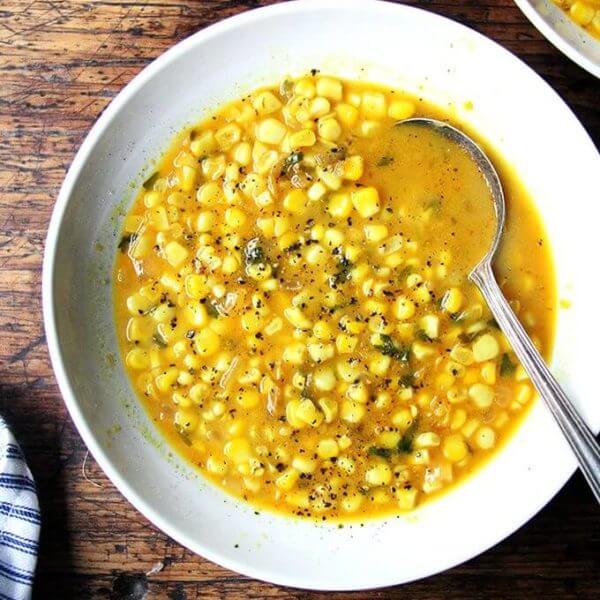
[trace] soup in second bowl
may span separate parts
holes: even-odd
[[[600,0],[551,0],[558,6],[576,23],[596,38],[600,38]]]
[[[318,519],[367,517],[409,510],[467,476],[501,445],[531,403],[534,390],[467,273],[488,247],[495,223],[489,192],[480,173],[460,148],[401,121],[415,115],[449,119],[441,109],[394,90],[313,74],[260,90],[221,108],[197,126],[180,133],[126,216],[115,269],[116,322],[125,364],[136,392],[163,434],[203,474],[229,492],[257,506]],[[505,239],[495,267],[500,283],[524,326],[545,355],[550,353],[555,313],[555,290],[548,242],[534,208],[518,180],[498,161],[507,199],[508,213]]]

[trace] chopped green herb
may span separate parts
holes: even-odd
[[[296,151],[287,156],[283,163],[281,172],[281,176],[287,175],[291,170],[293,166],[299,163],[303,160],[304,156],[303,152],[300,151]]]
[[[135,242],[138,236],[134,233],[123,236],[119,243],[118,248],[124,253],[128,252],[130,245]]]
[[[471,343],[481,335],[485,333],[488,330],[485,328],[480,330],[468,333],[465,332],[460,334],[458,337],[461,342],[466,343]]]
[[[260,238],[256,237],[249,240],[245,247],[244,252],[246,266],[264,263],[266,262],[264,248],[262,247]]]
[[[390,156],[384,155],[377,161],[376,166],[379,167],[384,167],[388,166],[394,162],[394,157]]]
[[[460,312],[450,314],[450,319],[456,322],[461,322],[465,320],[468,314],[464,311]]]
[[[337,305],[334,305],[330,310],[330,311],[335,312],[339,310],[341,310],[345,308],[350,304],[348,303],[341,303]]]
[[[492,317],[489,321],[488,319],[488,325],[496,329],[500,329],[500,327],[497,321],[493,318]]]
[[[405,454],[413,451],[413,442],[417,426],[417,420],[415,419],[408,428],[397,444],[395,448],[389,448],[373,446],[369,447],[368,452],[367,450],[369,456],[375,456],[388,459],[397,454]]]
[[[383,354],[391,357],[402,362],[409,362],[410,347],[397,346],[393,339],[387,334],[382,334],[380,336],[382,344],[373,346]]]
[[[433,342],[433,338],[429,337],[426,332],[423,329],[419,329],[415,334],[417,338],[418,339],[422,341],[430,343]]]
[[[187,446],[191,446],[191,441],[187,433],[181,426],[176,424],[175,428],[178,434],[182,440]]]
[[[281,83],[280,88],[280,92],[282,96],[288,97],[292,95],[293,91],[293,84],[291,80],[286,79]]]
[[[399,381],[401,386],[405,388],[411,387],[414,386],[415,382],[415,377],[414,373],[405,373],[400,377]]]
[[[397,277],[400,282],[404,282],[405,279],[415,271],[411,265],[407,265],[400,269],[397,273]]]
[[[441,210],[442,204],[442,200],[438,197],[434,197],[424,203],[424,210],[430,210],[437,215]]]
[[[408,453],[412,452],[413,448],[413,441],[415,436],[417,425],[417,419],[413,420],[413,421],[397,444],[397,453]]]
[[[368,450],[368,456],[375,456],[383,458],[389,458],[393,455],[393,450],[389,448],[371,446]]]
[[[161,348],[163,348],[167,347],[167,343],[166,342],[160,333],[155,333],[152,337],[153,342]]]
[[[330,278],[330,286],[334,287],[349,280],[351,275],[351,271],[353,267],[353,263],[344,256],[341,256],[338,261],[338,269],[336,273]]]
[[[145,189],[149,190],[153,189],[154,183],[158,180],[159,176],[159,172],[155,172],[149,177],[144,181],[143,186]]]
[[[207,298],[206,297],[204,304],[207,313],[210,317],[215,318],[219,318],[220,314],[216,306],[214,301]]]
[[[301,398],[306,399],[314,400],[314,395],[310,388],[312,375],[302,372],[302,387],[300,393]]]
[[[516,369],[516,365],[510,360],[508,353],[504,353],[501,360],[500,367],[500,375],[503,377],[507,377],[513,375]]]

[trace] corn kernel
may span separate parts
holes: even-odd
[[[214,133],[211,131],[206,131],[194,137],[190,144],[190,150],[194,156],[198,158],[211,153],[216,149],[216,142],[214,138]]]
[[[307,425],[316,426],[322,421],[322,416],[316,408],[313,402],[309,399],[304,399],[299,402],[295,409],[295,416]]]
[[[334,389],[337,382],[335,374],[333,368],[329,367],[320,367],[313,372],[313,382],[316,388],[321,391],[330,391]]]
[[[353,382],[346,391],[346,396],[351,400],[365,404],[369,397],[369,392],[368,388],[365,383],[361,382]]]
[[[303,363],[305,359],[306,349],[306,344],[299,342],[294,342],[296,343],[289,344],[284,350],[282,358],[284,362],[299,365]]]
[[[352,127],[355,125],[358,118],[358,110],[353,106],[349,104],[341,103],[336,106],[336,110],[337,118],[347,127]]]
[[[378,92],[364,91],[362,99],[361,106],[364,117],[367,119],[379,120],[385,117],[387,111],[385,94]]]
[[[317,461],[306,457],[298,455],[292,461],[292,467],[299,472],[305,474],[309,474],[313,473],[316,469],[317,465]]]
[[[307,207],[307,203],[308,199],[306,194],[303,190],[295,189],[287,193],[283,201],[283,205],[285,209],[292,213],[297,214],[301,214],[305,211]]]
[[[409,298],[407,296],[401,295],[395,301],[393,310],[396,318],[400,320],[407,320],[413,317],[416,311],[415,303]]]
[[[226,474],[227,470],[227,464],[225,461],[211,456],[207,459],[206,463],[206,467],[208,471],[216,475],[222,475]]]
[[[363,229],[365,238],[367,242],[372,243],[376,243],[386,238],[388,234],[388,226],[381,224],[366,224]]]
[[[255,407],[259,404],[260,400],[260,395],[258,391],[254,389],[244,389],[240,390],[236,397],[237,403],[243,408],[250,409]]]
[[[496,358],[500,352],[500,348],[498,342],[494,336],[490,334],[485,334],[478,337],[473,343],[472,347],[474,360],[477,362],[484,362]]]
[[[284,315],[289,322],[295,327],[301,329],[309,329],[312,327],[312,323],[304,314],[299,308],[295,307],[289,307],[284,310]]]
[[[485,384],[478,383],[471,385],[468,392],[469,396],[479,408],[487,408],[493,403],[495,395],[493,388]]]
[[[203,211],[198,214],[196,221],[196,231],[203,233],[210,232],[213,228],[216,222],[216,213],[212,211]]]
[[[270,91],[262,91],[255,96],[252,101],[252,105],[259,115],[265,115],[270,114],[280,109],[282,105],[279,99]]]
[[[239,126],[233,123],[229,123],[216,131],[214,135],[215,139],[221,150],[225,151],[231,149],[236,143],[240,141],[241,135],[241,130]]]
[[[416,110],[414,105],[412,102],[404,100],[395,100],[390,103],[388,110],[388,115],[392,118],[398,120],[402,120],[410,118],[414,115]]]
[[[445,457],[452,462],[459,462],[467,456],[468,452],[468,447],[462,435],[457,433],[447,436],[444,440],[442,448]]]
[[[391,358],[382,354],[378,353],[371,356],[369,361],[368,366],[369,371],[373,374],[377,376],[384,376],[387,372],[391,364]]]
[[[495,441],[496,437],[495,432],[492,428],[487,426],[482,426],[475,434],[475,442],[478,446],[480,448],[484,450],[490,449],[495,446]]]
[[[323,119],[319,119],[317,126],[318,133],[321,138],[328,141],[332,142],[338,140],[342,133],[342,129],[340,125],[337,120],[331,117]]]
[[[571,17],[575,22],[584,27],[590,24],[594,18],[596,12],[594,7],[585,2],[577,0],[578,1],[574,2],[570,8],[569,13]]]
[[[342,100],[343,90],[342,83],[338,80],[328,77],[321,77],[317,80],[316,87],[317,95],[337,101]]]
[[[294,133],[290,135],[289,142],[291,149],[296,150],[300,148],[313,146],[316,142],[316,138],[315,134],[312,130],[308,129],[304,129]]]
[[[307,347],[308,353],[312,360],[317,363],[321,363],[333,357],[335,352],[335,348],[333,344],[325,344],[321,342],[317,343],[308,344]]]
[[[275,480],[275,484],[278,488],[282,490],[287,491],[291,490],[296,484],[299,478],[300,473],[294,469],[287,469]]]
[[[377,190],[373,187],[365,187],[352,191],[352,203],[359,214],[364,218],[368,218],[376,214],[380,210],[379,195]]]
[[[352,181],[357,181],[362,177],[364,169],[364,161],[362,157],[358,155],[354,155],[349,157],[344,160],[343,165],[343,175],[344,179]]]
[[[336,338],[336,345],[337,349],[340,354],[345,354],[352,353],[355,349],[359,339],[355,336],[344,334],[338,334]]]
[[[279,145],[282,141],[287,131],[285,125],[275,118],[267,118],[258,124],[256,128],[256,139],[262,143],[274,145]]]
[[[338,193],[332,194],[327,208],[332,217],[339,219],[346,219],[352,213],[353,205],[349,193],[340,192]]]
[[[334,421],[337,416],[338,412],[338,405],[336,401],[330,398],[323,397],[316,401],[324,415],[324,419],[326,423],[330,423]]]
[[[327,189],[325,185],[319,181],[317,181],[308,188],[307,195],[310,201],[317,201],[324,197],[327,192]],[[311,237],[314,239],[321,239],[312,235],[312,230],[311,231]],[[317,225],[313,229],[316,230],[321,226]]]
[[[147,369],[150,365],[150,360],[149,353],[145,350],[141,348],[133,348],[127,353],[125,361],[128,367],[136,370],[140,370]]]
[[[336,441],[331,438],[327,438],[320,441],[317,445],[317,454],[322,458],[332,458],[339,454],[339,448]]]
[[[463,302],[463,295],[461,291],[457,288],[452,288],[446,292],[442,299],[441,305],[444,310],[450,314],[454,314],[458,312],[462,306]]]
[[[225,444],[223,451],[226,457],[233,461],[236,464],[246,463],[251,457],[252,455],[249,442],[245,439],[241,438],[237,438],[231,440]]]
[[[355,512],[360,508],[364,501],[364,497],[358,493],[353,495],[344,497],[341,502],[341,508],[346,512],[351,513]]]
[[[182,245],[175,241],[171,241],[166,245],[165,250],[165,256],[170,265],[176,268],[180,266],[187,259],[189,255],[189,251]]]
[[[248,166],[252,159],[252,148],[248,142],[241,142],[235,146],[232,152],[232,156],[235,161],[236,162],[243,166]]]
[[[367,470],[365,474],[365,480],[368,485],[373,486],[377,486],[386,485],[390,483],[392,478],[392,473],[390,467],[386,464],[382,463],[374,466]]]
[[[364,417],[366,413],[366,409],[364,405],[360,403],[353,401],[349,400],[345,400],[342,404],[340,414],[341,418],[345,421],[351,423],[357,423],[361,421]]]
[[[315,97],[311,102],[309,108],[309,114],[313,119],[321,117],[329,113],[331,109],[330,101],[325,98],[321,97]]]
[[[197,353],[205,357],[210,356],[216,353],[220,346],[220,336],[211,329],[207,327],[203,329],[194,336],[194,346]]]
[[[223,202],[224,198],[222,189],[216,182],[209,182],[200,187],[197,193],[197,199],[199,203],[208,206]]]
[[[526,404],[530,399],[532,395],[532,391],[531,387],[527,384],[522,384],[517,387],[515,397],[516,401],[520,404]]]
[[[398,509],[405,511],[411,510],[415,506],[416,500],[418,494],[418,490],[414,487],[409,486],[405,486],[397,489],[395,494],[398,504]]]

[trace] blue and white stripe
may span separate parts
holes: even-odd
[[[0,416],[0,600],[28,600],[31,596],[37,558],[39,531],[41,519],[35,483],[21,451],[4,420]]]

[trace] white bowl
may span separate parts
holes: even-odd
[[[569,298],[573,307],[560,313],[553,367],[591,426],[600,426],[600,406],[597,397],[596,322],[598,296],[590,252],[600,218],[596,197],[600,159],[590,139],[569,109],[542,79],[500,46],[461,25],[424,11],[377,1],[321,1],[284,3],[239,15],[199,32],[162,55],[131,82],[101,115],[75,158],[62,187],[50,225],[43,272],[44,313],[48,342],[56,376],[71,416],[96,460],[123,494],[153,523],[186,547],[226,567],[260,579],[302,588],[349,590],[402,583],[436,573],[475,556],[513,532],[544,506],[572,474],[576,462],[548,412],[539,401],[517,433],[484,469],[451,492],[407,516],[337,528],[260,512],[230,497],[206,481],[168,448],[136,400],[120,361],[114,330],[110,278],[124,212],[174,132],[199,118],[204,110],[268,82],[315,67],[342,76],[370,80],[409,90],[448,106],[498,148],[511,162],[537,201],[554,247],[560,298]]]
[[[542,35],[564,54],[581,67],[600,79],[600,41],[592,36],[575,22],[550,0],[515,0],[515,2],[526,16]]]

